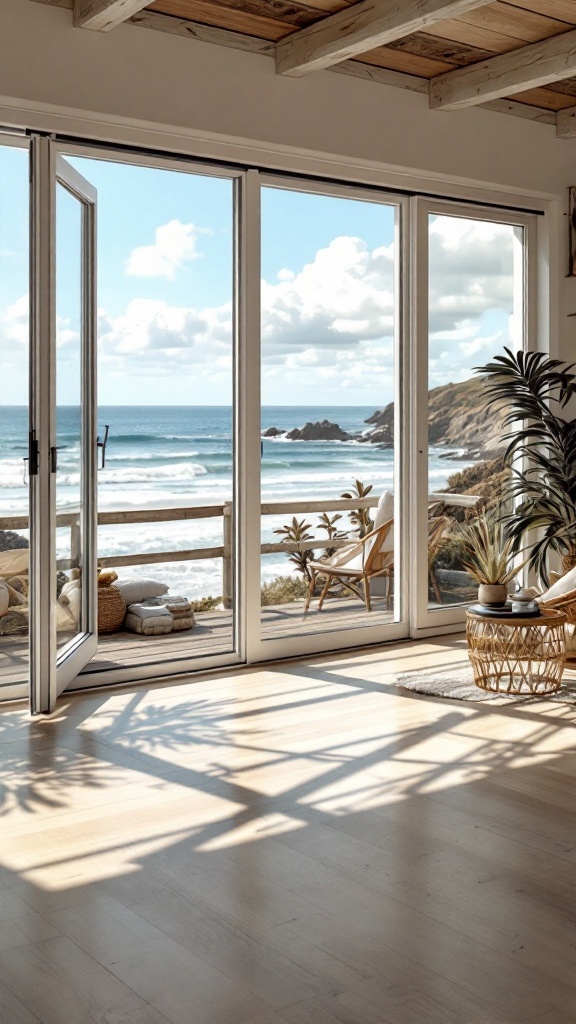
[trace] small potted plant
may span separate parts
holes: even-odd
[[[495,513],[482,513],[461,527],[465,548],[463,563],[464,567],[473,580],[478,584],[478,601],[485,606],[495,608],[502,607],[506,604],[508,585],[526,563],[527,559],[519,564],[513,562],[514,550],[513,539],[505,535],[505,529],[501,520],[497,518]]]

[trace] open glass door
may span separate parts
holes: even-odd
[[[32,348],[30,419],[31,542],[30,605],[32,623],[30,655],[32,714],[52,712],[58,695],[93,656],[97,650],[96,507],[96,470],[95,305],[96,285],[95,244],[96,190],[58,154],[53,142],[45,138],[32,139],[32,253],[31,326]]]

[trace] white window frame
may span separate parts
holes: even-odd
[[[7,126],[0,143],[24,147],[27,141],[20,135],[9,135],[10,130],[56,132],[79,141],[62,144],[62,153],[88,155],[91,145],[104,159],[161,166],[238,178],[236,186],[243,198],[236,211],[241,232],[238,251],[253,254],[246,264],[238,289],[237,430],[250,451],[237,450],[237,464],[242,464],[239,499],[244,514],[235,527],[239,581],[247,581],[236,588],[238,602],[236,650],[234,654],[168,663],[166,676],[177,677],[195,671],[216,670],[259,660],[259,643],[255,643],[255,622],[260,623],[259,592],[255,577],[241,571],[241,557],[259,565],[260,525],[259,502],[254,499],[255,488],[246,487],[246,478],[256,467],[256,407],[259,439],[259,403],[249,404],[254,341],[259,311],[256,297],[259,284],[254,245],[259,226],[256,193],[259,188],[259,171],[252,168],[331,179],[361,189],[363,185],[439,196],[438,201],[462,206],[466,217],[474,213],[468,203],[485,203],[492,219],[500,212],[519,209],[541,213],[531,231],[531,254],[529,284],[531,347],[557,355],[560,316],[558,298],[564,202],[556,193],[523,191],[483,182],[474,182],[362,160],[342,158],[291,147],[245,141],[184,128],[91,113],[3,98],[0,103],[0,124]],[[159,678],[159,665],[82,675],[75,683],[79,688]],[[422,625],[415,616],[410,623],[410,636],[438,635],[463,628],[460,621]],[[406,272],[402,287],[406,329],[414,340],[417,333],[410,325],[416,307],[414,287]],[[413,384],[415,343],[405,346],[404,389]],[[409,479],[414,446],[412,439],[405,446],[403,464],[405,487]],[[2,697],[24,697],[21,686],[2,690]],[[405,559],[403,593],[407,596],[408,566]],[[413,260],[414,229],[411,225],[410,254]],[[113,147],[136,147],[135,152],[117,151]],[[411,422],[407,424],[407,439],[416,426]],[[190,160],[213,161],[193,167]],[[298,653],[314,653],[315,645]],[[268,657],[282,657],[268,648]],[[291,644],[287,658],[295,653]],[[102,144],[111,145],[104,154]],[[339,649],[333,642],[328,650]],[[405,231],[411,218],[407,213]]]
[[[306,624],[295,618],[293,635],[280,638],[266,637],[261,628],[260,589],[260,551],[261,523],[258,515],[258,556],[250,564],[250,571],[259,578],[252,580],[254,592],[258,586],[258,600],[253,603],[249,617],[248,648],[250,662],[260,662],[290,657],[325,653],[404,639],[409,637],[407,555],[404,542],[407,520],[407,488],[406,473],[409,429],[407,384],[409,377],[405,365],[405,354],[408,350],[407,311],[406,297],[409,293],[408,278],[408,246],[410,206],[408,197],[387,190],[367,189],[350,185],[307,180],[298,177],[261,174],[260,179],[261,188],[277,188],[301,193],[342,198],[393,207],[397,212],[395,218],[395,251],[398,255],[395,263],[394,373],[395,435],[394,486],[395,508],[394,516],[395,590],[400,599],[394,602],[394,622],[383,623],[379,614],[374,612],[374,624],[369,624],[369,613],[366,625],[347,628],[331,628],[328,622],[325,632],[306,632]],[[254,389],[251,400],[260,414],[260,389],[261,355],[258,351],[258,363],[253,365],[251,385]],[[260,418],[258,424],[258,484],[260,484]]]
[[[523,269],[522,348],[526,351],[536,348],[537,323],[536,259],[537,253],[537,216],[503,208],[484,207],[444,200],[414,197],[412,201],[413,308],[412,357],[412,390],[415,395],[413,441],[410,476],[413,481],[411,520],[412,527],[411,548],[415,554],[412,564],[411,585],[413,618],[411,632],[413,638],[432,636],[463,630],[465,623],[465,606],[430,607],[428,597],[428,559],[427,508],[429,459],[428,436],[429,348],[429,267],[428,260],[429,216],[435,215],[509,225],[523,229]]]

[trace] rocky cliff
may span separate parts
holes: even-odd
[[[431,445],[450,447],[464,451],[466,457],[484,459],[498,455],[505,449],[501,438],[506,431],[503,425],[504,411],[496,411],[486,406],[483,378],[475,377],[467,381],[439,386],[429,392],[429,441]],[[376,412],[365,422],[375,427],[364,438],[373,443],[392,444],[393,438],[394,403],[391,403],[382,410]]]

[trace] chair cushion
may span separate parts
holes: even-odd
[[[363,548],[361,544],[357,542],[337,551],[331,558],[327,560],[327,564],[335,567],[346,566],[362,568],[362,558]]]
[[[363,567],[363,557],[361,551],[353,557],[348,557],[345,563],[341,563],[339,567],[341,571],[349,570],[354,571],[362,571]]]
[[[544,594],[539,597],[539,602],[545,603],[562,597],[576,588],[576,567],[556,581]]]
[[[394,517],[394,495],[390,492],[386,490],[380,497],[376,511],[374,521],[374,530],[383,525]],[[392,552],[394,548],[394,530],[391,528],[381,547],[381,551],[388,551]]]

